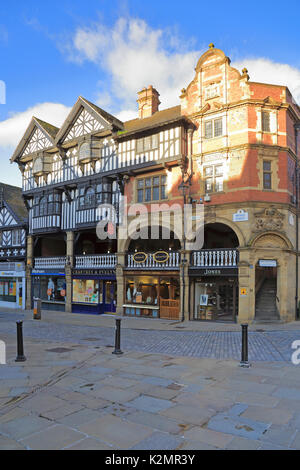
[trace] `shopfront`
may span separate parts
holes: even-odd
[[[147,317],[171,319],[179,319],[180,297],[180,285],[178,272],[165,275],[160,272],[131,272],[126,274],[125,279],[125,295],[123,307],[125,315]]]
[[[191,320],[226,321],[235,323],[238,312],[238,273],[236,268],[222,268],[220,269],[198,269],[190,272],[191,284]]]
[[[65,271],[57,271],[53,272],[45,270],[41,271],[32,270],[32,300],[35,298],[40,298],[42,301],[42,309],[49,310],[65,311],[66,291],[66,286]]]
[[[116,313],[116,298],[117,292],[116,283],[116,279],[114,270],[79,270],[73,273],[72,284],[72,312],[75,313],[101,314],[108,313]]]
[[[0,262],[0,307],[9,308],[16,308],[25,309],[25,270],[24,263],[5,263],[1,266]]]

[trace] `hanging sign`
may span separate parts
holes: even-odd
[[[168,253],[165,251],[159,251],[155,253],[154,252],[153,258],[155,262],[162,263],[167,262],[169,259],[169,253]]]
[[[133,259],[135,263],[144,263],[147,259],[148,255],[146,253],[142,252],[138,252],[133,255]]]

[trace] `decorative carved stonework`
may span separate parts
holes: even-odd
[[[263,210],[254,214],[255,218],[255,225],[254,232],[267,231],[281,231],[283,224],[283,220],[285,216],[278,211],[274,206],[270,206],[270,207]]]
[[[279,236],[270,234],[271,235],[266,235],[260,236],[256,242],[254,243],[255,248],[287,248],[287,246],[284,240],[280,237]]]

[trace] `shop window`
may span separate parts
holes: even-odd
[[[146,202],[157,201],[162,200],[167,198],[166,191],[166,175],[160,175],[141,179],[137,179],[137,202]]]
[[[204,169],[205,191],[205,193],[218,192],[223,191],[223,166],[222,164],[220,165],[214,165],[206,166]]]
[[[102,288],[102,284],[98,280],[82,279],[73,279],[73,294],[72,298],[73,302],[81,303],[94,304],[102,303],[103,299]]]
[[[262,131],[265,132],[270,132],[270,112],[264,111],[262,111]]]
[[[223,122],[222,118],[216,118],[218,119],[208,120],[204,122],[204,135],[206,139],[210,139],[216,137],[222,136],[223,134]]]
[[[158,148],[158,134],[154,134],[154,135],[141,138],[136,140],[136,152],[138,153],[142,153],[146,151],[152,150]]]
[[[127,303],[152,305],[153,306],[159,305],[159,300],[162,299],[178,300],[180,295],[179,283],[176,278],[162,277],[158,278],[153,276],[150,277],[146,276],[134,276],[126,278],[126,290],[125,294]]]
[[[271,162],[269,161],[263,161],[263,189],[272,189],[272,179]]]
[[[66,292],[66,282],[64,276],[35,276],[33,283],[33,296],[39,298],[43,301],[54,302],[65,302]]]
[[[0,281],[0,301],[2,301],[14,303],[16,302],[16,279],[10,278],[1,278]]]

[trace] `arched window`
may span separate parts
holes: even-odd
[[[94,188],[90,187],[88,188],[87,189],[85,195],[85,206],[92,207],[95,205],[95,192]]]
[[[39,204],[39,214],[40,216],[47,215],[47,199],[45,196],[41,198]]]

